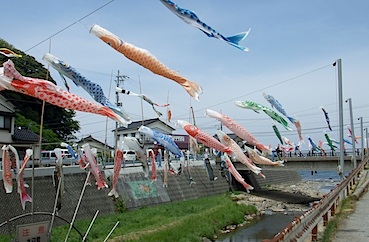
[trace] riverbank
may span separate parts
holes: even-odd
[[[87,239],[89,241],[103,241],[107,234],[117,221],[121,222],[110,237],[109,241],[138,241],[153,242],[160,241],[164,242],[179,241],[200,241],[206,238],[210,238],[222,228],[228,224],[240,224],[245,218],[245,214],[254,214],[257,212],[254,206],[246,205],[241,205],[234,202],[231,198],[229,193],[205,197],[184,201],[175,202],[146,207],[113,215],[97,218]],[[53,229],[51,241],[59,241],[64,240],[69,226],[61,226]],[[85,232],[91,220],[76,221],[76,227]],[[76,232],[72,230],[69,241],[81,241],[80,237]]]
[[[236,224],[225,226],[220,232],[220,234],[227,234],[242,229],[247,228],[252,224],[257,225],[255,221],[265,218],[269,218],[277,216],[279,221],[286,220],[286,223],[295,216],[303,213],[311,207],[311,202],[320,200],[321,198],[337,185],[337,181],[332,180],[316,181],[303,181],[292,184],[281,184],[271,185],[263,189],[263,192],[237,193],[231,195],[232,199],[239,204],[245,204],[255,206],[259,210],[257,214],[250,216],[245,216],[245,222],[235,225]],[[222,235],[213,237],[218,241],[231,241]],[[265,227],[271,229],[269,225]],[[279,225],[274,225],[273,228],[277,226]],[[272,233],[270,236],[274,234],[270,231]]]
[[[328,186],[333,188],[336,184],[335,182],[325,181],[303,181],[293,184],[281,184],[271,185],[266,188],[265,194],[276,192],[280,196],[274,196],[275,200],[264,196],[258,195],[258,193],[246,193],[236,194],[232,195],[233,199],[237,201],[240,204],[246,204],[255,206],[258,210],[259,214],[263,214],[271,212],[303,212],[311,208],[309,203],[300,202],[299,198],[303,197],[307,198],[306,201],[313,201],[320,200],[327,192]],[[288,199],[283,199],[288,195],[292,196]]]

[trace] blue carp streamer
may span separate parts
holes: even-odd
[[[190,10],[182,8],[173,2],[169,0],[160,0],[167,8],[186,23],[196,28],[197,28],[209,37],[213,37],[223,41],[243,51],[250,51],[247,47],[240,46],[238,43],[247,37],[251,29],[245,32],[240,33],[233,36],[227,37],[224,36],[200,20],[196,14],[196,13]]]
[[[179,148],[175,142],[174,142],[172,137],[170,136],[157,131],[145,126],[142,126],[137,130],[141,133],[148,137],[154,141],[155,141],[166,148],[174,155],[177,157],[182,157],[183,155],[182,151]]]
[[[120,116],[127,122],[127,124],[131,123],[131,119],[124,109],[115,105],[111,103],[105,95],[100,85],[91,81],[87,79],[78,72],[71,66],[67,64],[63,61],[52,55],[48,53],[44,55],[43,59],[59,72],[61,76],[66,83],[64,76],[68,77],[70,79],[74,82],[76,86],[81,86],[85,91],[89,93],[94,100],[102,105],[107,107]]]

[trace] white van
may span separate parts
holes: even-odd
[[[123,153],[125,162],[126,161],[136,161],[137,157],[136,152],[133,150],[124,150]]]
[[[54,151],[55,150],[43,150],[45,151],[41,151],[41,153],[40,162],[41,166],[55,166],[56,160],[56,155]],[[62,156],[63,160],[63,165],[73,165],[77,164],[78,160],[73,158],[71,154],[69,153],[67,149],[61,149]]]

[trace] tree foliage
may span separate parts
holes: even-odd
[[[74,133],[80,130],[79,122],[73,119],[75,116],[75,111],[61,108],[47,103],[45,103],[43,121],[43,137],[49,141],[47,142],[58,142],[70,139],[75,138]],[[5,90],[0,93],[7,98],[16,108],[18,113],[16,119],[16,125],[28,127],[34,132],[38,134],[40,126],[42,107],[43,101],[20,93]],[[55,84],[57,84],[50,75],[47,69],[33,57],[15,48],[4,40],[0,39],[0,47],[7,48],[23,56],[20,58],[11,58],[18,72],[24,76],[45,79]],[[6,56],[0,55],[0,66],[9,59]]]

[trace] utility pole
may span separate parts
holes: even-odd
[[[116,87],[119,87],[124,88],[124,81],[126,81],[129,77],[125,75],[120,75],[119,69],[118,71],[115,82],[116,82]],[[115,151],[117,148],[117,142],[118,144],[117,135],[117,131],[119,127],[119,125],[117,121],[116,123],[115,131],[114,135],[115,135],[114,141],[115,139],[114,147]],[[124,105],[120,102],[119,98],[119,94],[116,90],[116,104],[118,107],[122,107]]]
[[[334,66],[337,65],[338,83],[339,104],[339,123],[340,143],[340,168],[339,173],[342,179],[344,176],[344,155],[343,126],[343,96],[342,77],[342,63],[341,59],[338,59],[334,64]]]
[[[223,125],[221,121],[220,122],[220,130],[223,131]],[[222,110],[220,110],[220,113],[222,113]]]
[[[354,169],[356,169],[357,165],[356,157],[356,153],[355,142],[356,142],[354,128],[353,117],[352,104],[352,100],[353,99],[349,98],[345,101],[349,103],[350,117],[351,128],[352,148]]]
[[[366,129],[366,136],[365,134],[366,142],[366,148],[368,149],[369,148],[368,143],[368,128],[364,128]]]
[[[358,120],[360,120],[360,124],[361,136],[361,162],[363,162],[364,158],[364,136],[363,121],[363,117],[359,117]]]

